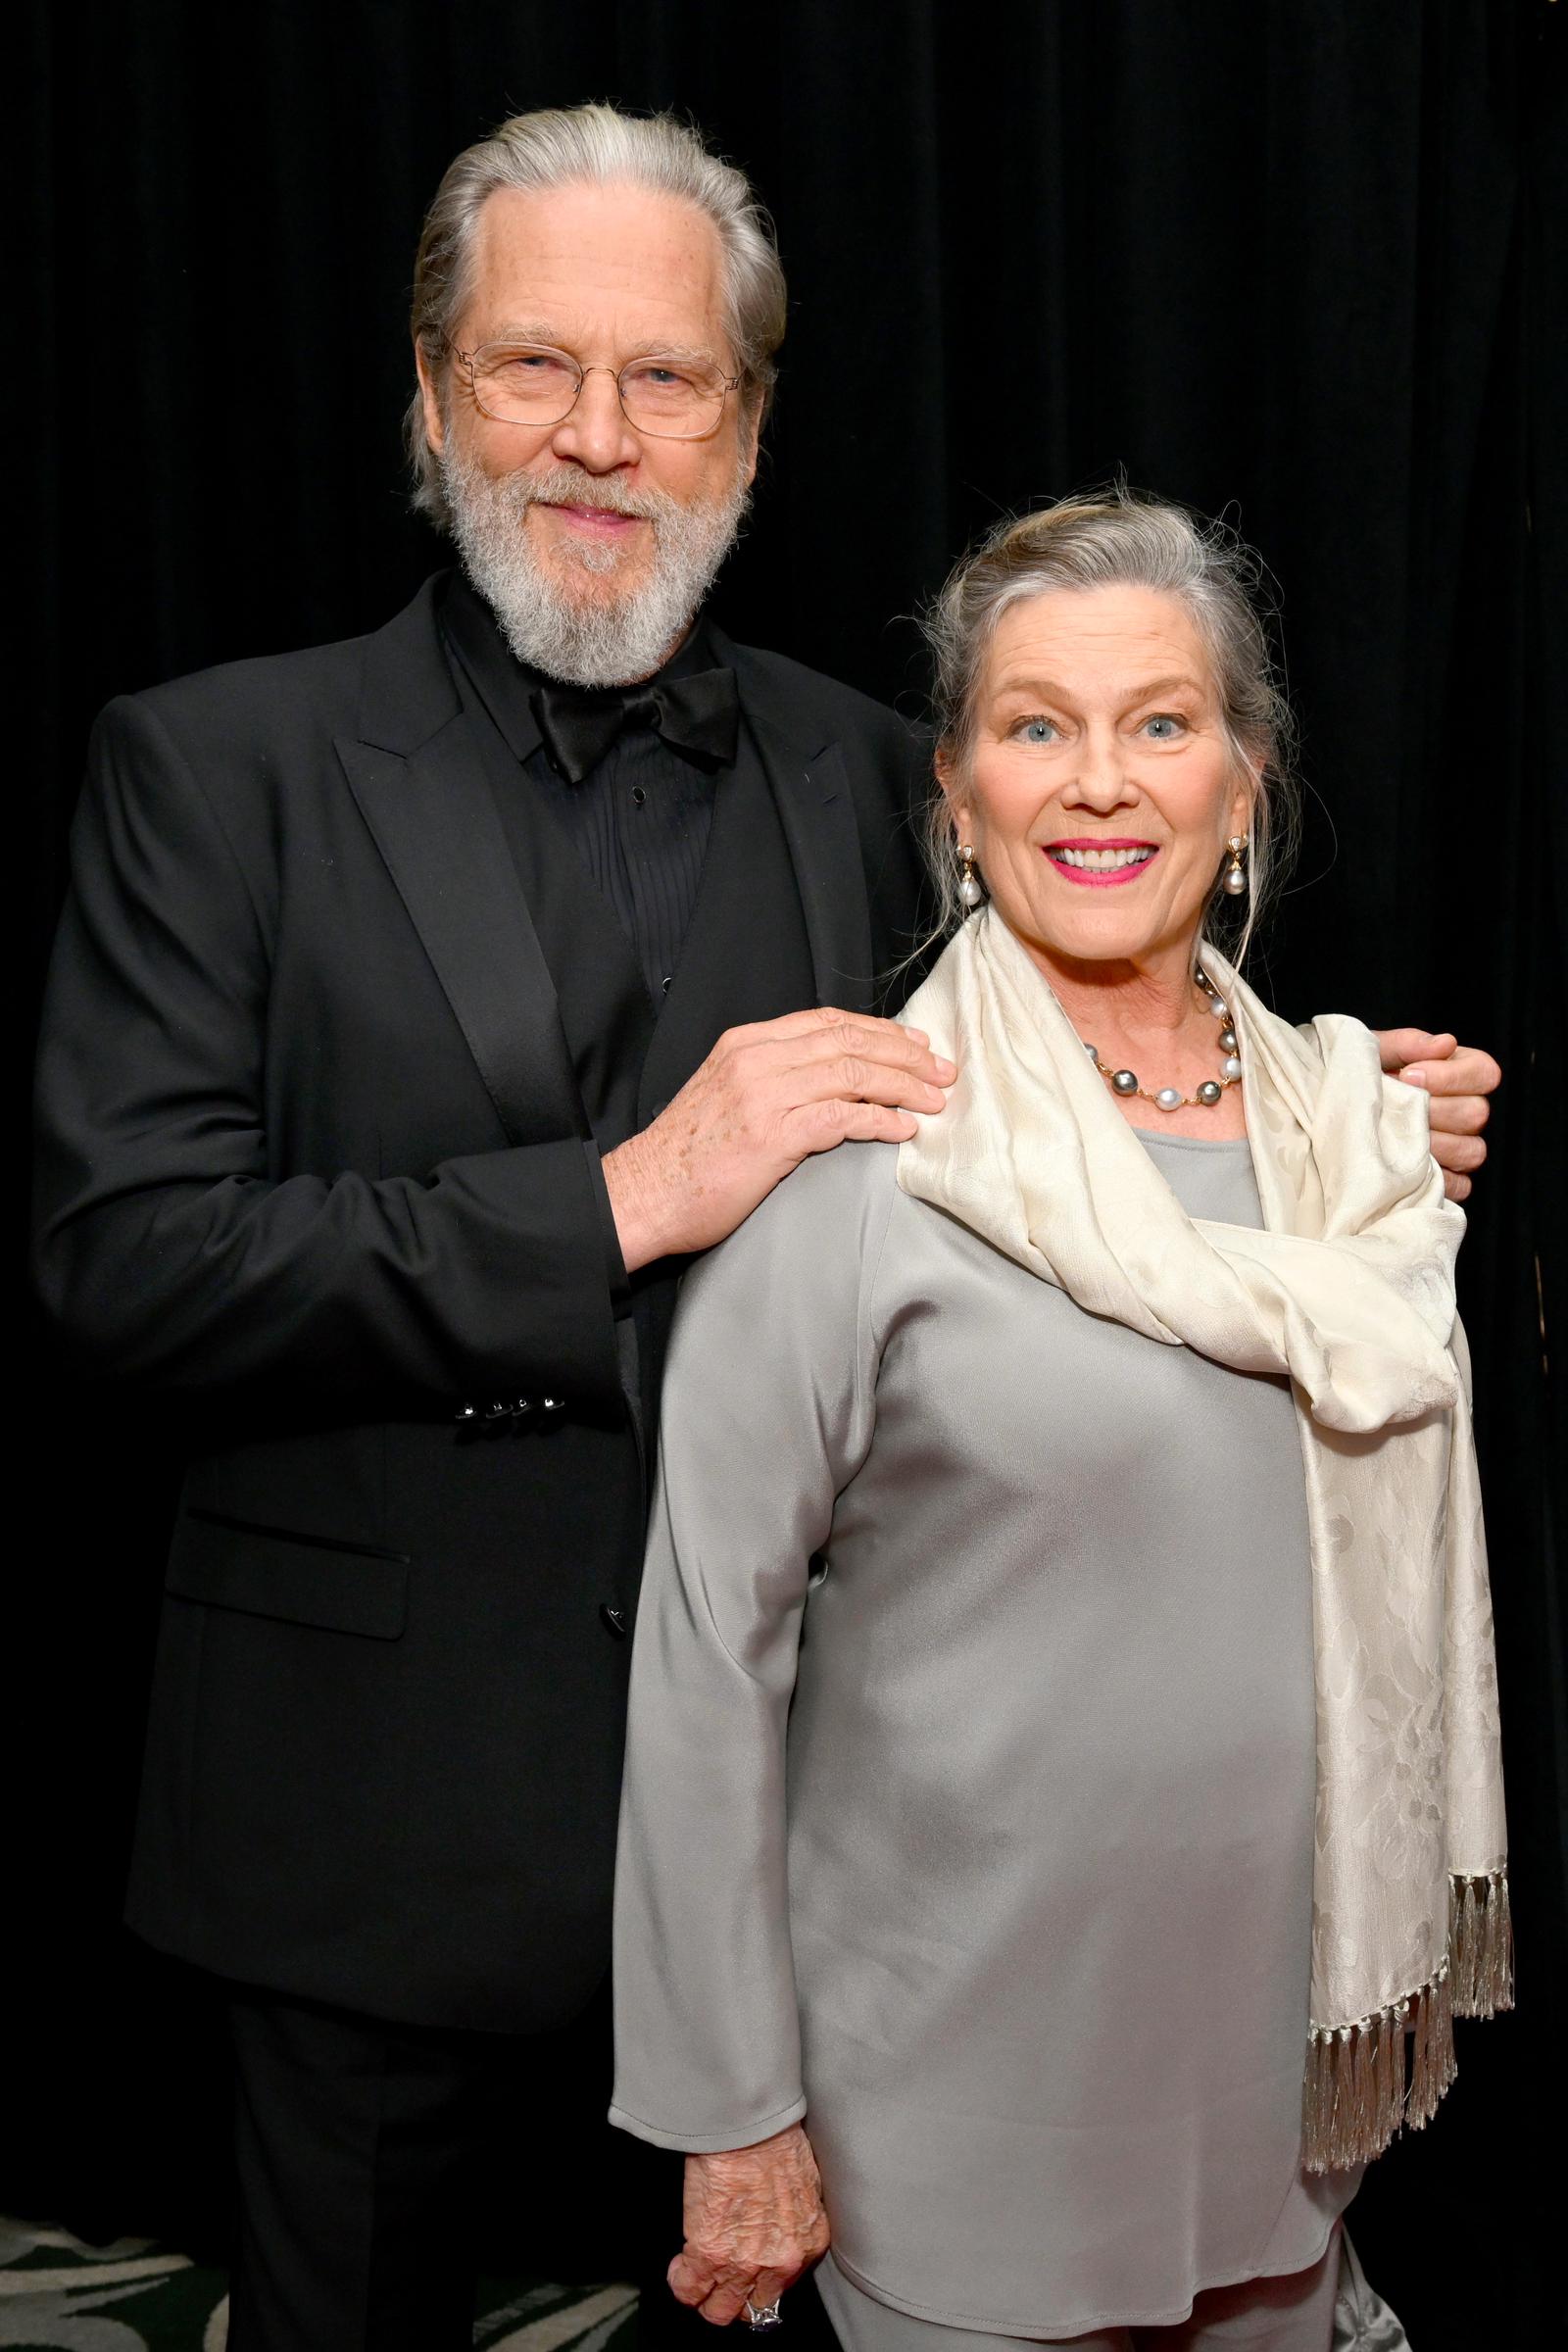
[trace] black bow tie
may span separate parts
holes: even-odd
[[[739,709],[735,674],[726,666],[694,675],[628,686],[587,690],[547,681],[530,699],[552,763],[569,783],[581,783],[628,726],[652,729],[674,748],[721,763],[733,762],[738,739]]]

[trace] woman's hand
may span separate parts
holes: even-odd
[[[816,2162],[803,2127],[798,2124],[752,2147],[686,2157],[684,2196],[685,2247],[669,2266],[668,2281],[675,2296],[717,2327],[740,2317],[748,2301],[760,2309],[776,2301],[826,2249],[830,2240]]]

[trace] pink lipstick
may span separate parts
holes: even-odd
[[[1062,877],[1079,886],[1095,888],[1116,887],[1131,882],[1151,866],[1159,854],[1157,846],[1142,840],[1118,837],[1064,838],[1043,846],[1043,854]]]

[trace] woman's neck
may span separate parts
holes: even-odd
[[[1174,1084],[1185,1099],[1196,1095],[1200,1084],[1217,1079],[1223,1066],[1218,1021],[1193,975],[1200,956],[1197,933],[1141,958],[1118,961],[1064,957],[1042,943],[1021,942],[1056,996],[1080,1039],[1094,1046],[1098,1061],[1108,1070],[1131,1069],[1150,1094]],[[1247,1131],[1242,1086],[1228,1086],[1217,1105],[1192,1104],[1167,1112],[1140,1095],[1112,1094],[1111,1098],[1132,1126],[1166,1134],[1216,1140],[1243,1137]]]
[[[1189,1031],[1203,1036],[1208,1003],[1194,981],[1199,942],[1194,937],[1152,952],[1147,957],[1114,961],[1062,956],[1044,944],[1023,942],[1081,1036],[1099,1041],[1101,1035],[1171,1045]]]

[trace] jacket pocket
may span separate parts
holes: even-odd
[[[200,1507],[187,1508],[177,1525],[164,1590],[179,1598],[297,1624],[387,1641],[401,1636],[407,1619],[408,1555],[271,1526]]]

